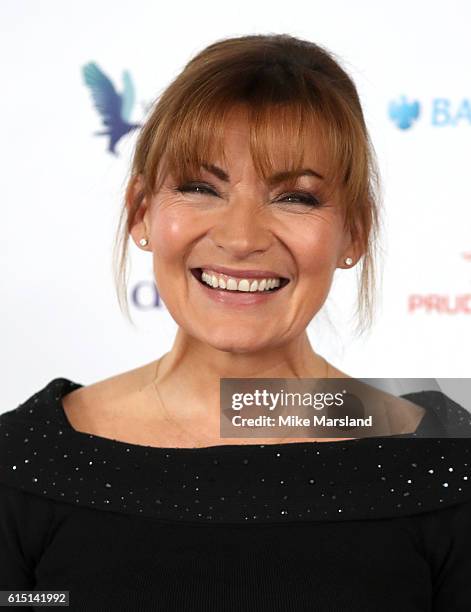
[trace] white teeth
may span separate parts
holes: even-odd
[[[211,274],[203,271],[201,280],[210,286],[233,291],[252,292],[268,290],[280,286],[280,278],[254,279],[237,279],[234,277],[229,277],[226,275],[218,275],[211,273]]]

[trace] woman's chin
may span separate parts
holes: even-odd
[[[235,329],[230,332],[226,329],[222,334],[208,334],[201,336],[201,340],[205,343],[214,348],[221,351],[233,353],[254,353],[266,349],[276,342],[274,337],[270,343],[270,338],[261,339],[259,333],[249,334],[245,335],[240,333],[240,329]]]

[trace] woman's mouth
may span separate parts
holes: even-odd
[[[249,276],[245,277],[241,276],[232,276],[201,268],[192,268],[191,272],[196,279],[204,286],[215,291],[221,291],[235,293],[272,293],[278,291],[289,283],[289,279],[281,277],[269,276],[261,278],[256,278]]]
[[[191,274],[196,280],[204,295],[217,305],[239,309],[244,309],[278,301],[277,296],[284,296],[283,288],[291,282],[288,278],[271,276],[254,278],[254,276],[231,276],[213,271],[209,268],[191,268]]]

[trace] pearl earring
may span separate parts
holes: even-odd
[[[149,241],[145,238],[142,238],[139,240],[139,244],[144,247],[145,246],[147,246],[148,242]]]
[[[344,259],[344,263],[348,266],[350,266],[353,262],[353,261],[351,257],[347,257]]]

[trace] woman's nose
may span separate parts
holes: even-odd
[[[239,197],[223,208],[211,232],[213,240],[217,246],[226,250],[234,257],[244,257],[255,251],[266,251],[272,243],[273,237],[268,224],[268,216],[259,203],[252,198],[248,199]]]

